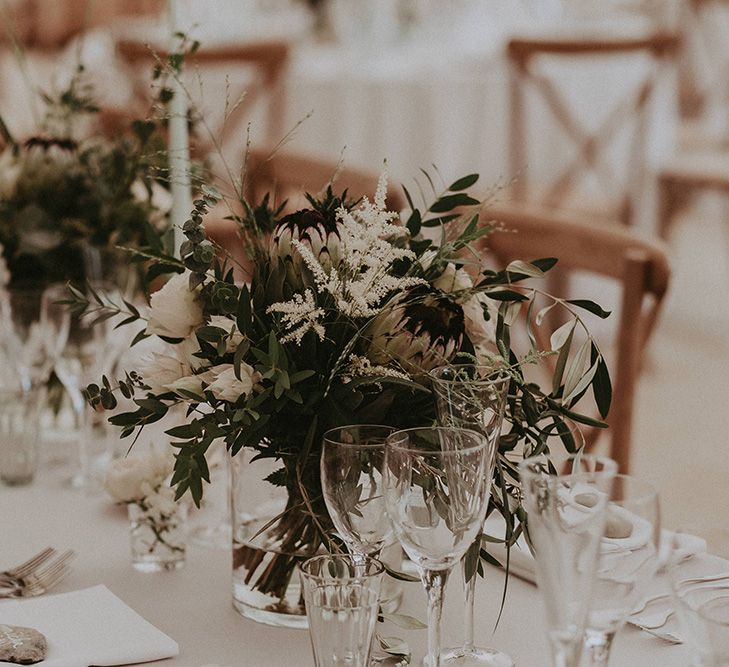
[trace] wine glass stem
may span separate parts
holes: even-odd
[[[421,577],[428,597],[428,667],[440,667],[441,618],[444,592],[449,572],[448,570],[431,570],[423,569]]]
[[[553,637],[551,641],[554,667],[578,667],[580,660],[580,652],[581,644],[572,639],[561,640]]]
[[[465,559],[462,559],[462,569],[464,578],[465,598],[464,623],[464,639],[463,646],[464,652],[469,652],[473,650],[474,644],[474,609],[475,593],[476,575],[474,572],[469,581]]]

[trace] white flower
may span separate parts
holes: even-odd
[[[145,383],[149,386],[152,393],[159,394],[168,391],[182,378],[190,375],[191,371],[190,367],[176,356],[168,354],[154,352],[144,359],[138,369],[143,378]]]
[[[166,385],[166,389],[182,396],[181,390],[191,392],[200,396],[203,390],[202,383],[204,378],[204,374],[196,375],[193,374],[182,377]]]
[[[478,357],[480,351],[483,353],[494,353],[499,354],[495,342],[496,331],[495,326],[495,317],[493,316],[487,321],[484,317],[484,307],[488,302],[488,298],[483,294],[479,293],[473,295],[462,305],[464,316],[465,331],[468,337],[476,349]]]
[[[18,180],[22,167],[16,158],[11,148],[7,148],[0,153],[0,200],[9,200],[14,196]]]
[[[146,333],[175,338],[187,338],[194,328],[202,324],[204,320],[202,307],[198,298],[197,290],[193,291],[189,290],[189,271],[175,275],[159,290],[151,296],[150,305],[150,312]]]
[[[240,368],[240,380],[235,375],[235,370],[233,364],[222,364],[211,369],[209,372],[214,378],[208,388],[217,399],[235,403],[242,396],[250,394],[254,386],[260,379],[260,374],[246,363],[241,363]]]
[[[201,351],[199,343],[195,335],[191,335],[178,344],[176,348],[179,356],[192,370],[199,370],[210,364],[210,362],[195,355]]]
[[[111,461],[107,469],[104,484],[105,489],[116,502],[132,502],[140,500],[148,494],[150,489],[158,487],[172,471],[171,457],[162,454],[150,452],[149,456],[138,456],[132,455]]]
[[[433,286],[442,291],[448,293],[470,289],[474,286],[468,273],[451,262],[446,262],[443,272],[432,282]],[[437,254],[435,250],[427,250],[421,257],[419,261],[423,269],[426,270],[430,267]]]
[[[229,352],[234,352],[238,346],[244,339],[241,333],[239,332],[235,321],[227,317],[219,315],[212,315],[207,325],[220,328],[226,331],[229,335],[226,351]]]
[[[308,331],[312,330],[318,335],[319,339],[323,341],[325,337],[325,329],[319,320],[325,315],[324,310],[317,307],[311,290],[307,289],[303,295],[295,294],[289,302],[278,302],[268,307],[267,313],[277,312],[282,314],[282,323],[290,332],[279,340],[282,344],[294,340],[298,345]]]

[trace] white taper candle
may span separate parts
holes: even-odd
[[[169,145],[168,149],[172,203],[170,217],[174,232],[174,254],[179,257],[179,248],[184,239],[182,227],[189,216],[192,206],[188,126],[187,112],[188,108],[186,93],[179,75],[173,71],[170,82],[170,87],[173,93],[169,106]],[[177,4],[176,0],[169,0],[168,12],[171,34],[171,54],[179,40],[175,35],[179,30]]]

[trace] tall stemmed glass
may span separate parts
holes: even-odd
[[[435,368],[430,373],[435,398],[438,421],[442,426],[472,429],[482,434],[488,443],[489,451],[489,463],[487,473],[487,486],[490,494],[493,471],[509,385],[509,378],[501,361],[490,365],[461,364]],[[492,648],[474,646],[474,609],[476,573],[469,571],[465,557],[461,562],[464,580],[465,594],[464,641],[461,647],[446,649],[442,652],[442,662],[451,665],[486,665],[490,667],[512,667],[514,662],[507,654]],[[475,541],[480,544],[480,535]]]
[[[80,472],[72,478],[72,484],[88,491],[100,491],[106,465],[111,457],[105,437],[91,433],[93,411],[86,404],[82,391],[87,384],[112,371],[119,352],[110,335],[110,320],[96,320],[89,314],[78,315],[70,312],[64,301],[68,298],[67,288],[61,284],[50,285],[44,292],[42,301],[43,319],[51,336],[55,336],[57,349],[54,361],[54,370],[69,395],[79,433],[79,452]]]
[[[631,476],[619,474],[615,476],[608,502],[605,533],[600,544],[600,560],[585,635],[585,646],[591,667],[603,667],[608,665],[613,639],[642,595],[646,594],[659,565],[660,519],[658,492],[649,483]]]
[[[581,656],[585,626],[598,566],[600,542],[604,533],[609,498],[617,464],[607,457],[580,454],[567,456],[555,454],[526,459],[518,465],[527,515],[527,534],[535,555],[537,581],[545,608],[549,641],[554,667],[577,667]]]
[[[392,538],[392,528],[386,514],[383,488],[383,476],[386,438],[396,430],[390,426],[376,425],[350,425],[331,429],[324,434],[320,464],[322,488],[326,506],[338,533],[344,542],[354,562],[363,566],[368,557],[378,557],[382,549]],[[375,653],[373,648],[370,660],[373,664],[381,662],[388,656]]]
[[[464,555],[482,528],[488,501],[488,476],[490,453],[488,443],[483,435],[473,430],[441,427],[411,429],[395,432],[387,440],[384,483],[386,509],[396,535],[407,554],[418,567],[428,598],[428,664],[432,667],[440,667],[440,634],[443,597],[448,576],[454,566]]]
[[[386,515],[383,488],[383,477],[386,439],[396,430],[390,427],[379,425],[352,425],[331,429],[324,434],[322,454],[320,463],[322,487],[326,506],[337,530],[354,560],[363,562],[366,556],[377,557],[382,549],[392,537],[392,529]]]
[[[26,394],[39,388],[46,383],[53,367],[53,360],[59,345],[54,331],[50,330],[42,308],[43,290],[31,288],[8,288],[0,290],[0,325],[1,343],[8,361],[12,365],[21,385],[22,391]]]

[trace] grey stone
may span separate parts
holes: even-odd
[[[0,661],[4,661],[19,664],[33,664],[44,660],[47,654],[47,642],[45,636],[37,630],[25,627],[0,624]]]

